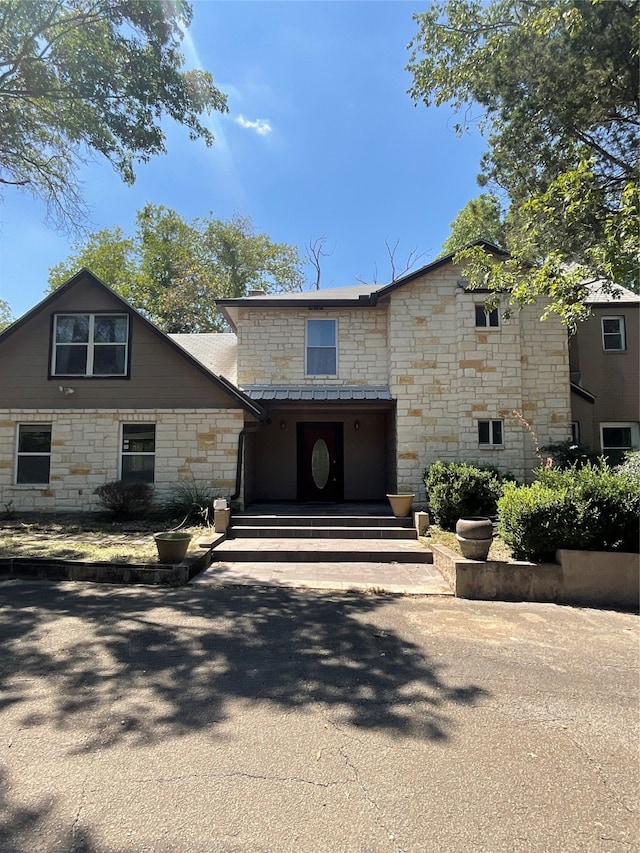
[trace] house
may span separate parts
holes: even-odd
[[[450,254],[385,286],[368,285],[276,295],[253,292],[245,298],[220,301],[233,332],[219,335],[164,335],[85,269],[0,335],[0,504],[11,502],[15,509],[74,510],[95,507],[94,487],[118,478],[150,480],[161,497],[181,480],[207,481],[245,505],[253,501],[359,501],[384,498],[386,493],[411,492],[424,501],[423,469],[435,460],[463,460],[529,477],[538,460],[534,440],[520,418],[526,418],[541,445],[568,439],[571,426],[568,343],[565,328],[556,320],[539,321],[541,306],[527,306],[507,320],[484,307],[485,294],[470,291]]]
[[[572,435],[575,442],[616,458],[626,451],[640,449],[640,352],[639,348],[640,316],[640,295],[618,286],[616,297],[604,291],[600,285],[593,285],[588,303],[591,309],[591,317],[581,324],[569,342],[571,392]]]

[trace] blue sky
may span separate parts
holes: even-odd
[[[236,211],[251,217],[256,230],[303,250],[309,242],[325,233],[328,256],[323,259],[322,288],[351,285],[359,279],[384,283],[390,278],[386,244],[399,242],[396,257],[400,265],[414,248],[424,254],[420,265],[434,258],[449,232],[449,224],[466,202],[480,193],[476,179],[485,142],[474,132],[459,140],[453,129],[456,119],[451,109],[415,106],[407,92],[412,80],[405,69],[409,56],[407,45],[418,29],[411,16],[427,7],[424,3],[389,0],[262,2],[195,0],[193,22],[183,48],[189,65],[208,69],[228,98],[230,113],[209,119],[217,140],[212,148],[189,140],[186,131],[177,125],[166,126],[168,154],[138,167],[135,186],[127,188],[109,166],[96,160],[81,170],[85,198],[91,209],[91,230],[118,225],[131,233],[136,212],[147,202],[169,206],[188,219],[211,215],[226,219]],[[44,206],[30,197],[8,187],[0,205],[0,294],[18,317],[44,296],[49,268],[69,255],[72,239],[46,227]]]

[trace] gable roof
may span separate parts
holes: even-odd
[[[640,303],[640,295],[622,286],[603,280],[598,280],[588,284],[589,296],[585,302],[590,305],[619,305],[636,304]]]
[[[84,279],[88,278],[97,285],[107,290],[112,298],[122,306],[123,310],[133,314],[138,322],[142,324],[167,346],[176,352],[225,393],[233,398],[242,408],[261,420],[266,417],[265,411],[256,403],[224,377],[216,374],[190,352],[148,320],[135,308],[87,268],[82,268],[79,272],[45,298],[0,334],[0,345],[38,314],[54,306],[61,296],[66,293]]]
[[[375,307],[381,299],[398,289],[435,270],[452,262],[457,252],[452,252],[416,270],[405,275],[386,285],[364,284],[320,290],[253,295],[237,298],[219,299],[216,304],[220,307],[231,324],[235,327],[234,319],[228,309],[245,308],[291,308],[306,307],[310,308],[353,307]],[[496,246],[483,240],[477,240],[468,246],[480,246],[489,252],[506,258],[508,254]]]
[[[237,385],[237,336],[233,333],[175,333],[168,336],[213,373],[224,377],[233,383]]]

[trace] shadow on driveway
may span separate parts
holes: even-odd
[[[398,736],[446,742],[451,734],[447,706],[475,703],[488,692],[476,684],[448,684],[442,665],[428,658],[424,650],[393,631],[380,629],[373,620],[375,611],[389,605],[390,598],[345,594],[339,596],[297,592],[283,588],[233,588],[161,590],[10,581],[0,584],[0,708],[26,706],[21,725],[50,727],[77,732],[69,749],[79,753],[103,749],[125,740],[136,747],[159,739],[205,729],[215,739],[221,724],[234,717],[233,702],[266,703],[288,711],[319,703],[328,717],[359,729],[379,729]],[[45,679],[47,700],[33,709],[38,690],[44,693]]]

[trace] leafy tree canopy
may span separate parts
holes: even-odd
[[[191,138],[201,138],[210,146],[214,137],[200,118],[211,110],[226,111],[226,98],[214,85],[209,72],[180,70],[184,60],[178,48],[193,15],[189,4],[153,0],[2,0],[0,7],[0,184],[19,186],[46,201],[50,220],[69,231],[79,226],[83,219],[82,199],[76,175],[80,164],[95,152],[105,156],[126,183],[134,182],[134,165],[166,150],[162,121],[165,115],[188,127]]]
[[[164,331],[170,333],[220,331],[224,323],[216,307],[216,299],[245,296],[251,288],[260,288],[268,292],[299,290],[303,286],[302,261],[296,247],[273,242],[266,234],[255,234],[251,218],[236,214],[228,220],[205,218],[188,222],[172,209],[148,204],[138,212],[134,236],[128,236],[118,227],[95,232],[83,243],[76,243],[70,256],[49,271],[50,291],[60,286],[82,267],[88,268]]]
[[[0,299],[0,332],[2,331],[12,323],[14,319],[9,305],[6,301]]]
[[[488,193],[484,193],[466,204],[450,224],[451,232],[443,244],[440,256],[456,252],[477,240],[484,240],[500,248],[505,248],[506,242],[505,228],[500,203],[496,195]]]
[[[510,199],[505,241],[514,261],[511,265],[497,264],[479,249],[463,253],[472,283],[500,291],[508,291],[516,302],[529,302],[541,294],[547,298],[548,311],[558,312],[568,324],[584,315],[585,281],[595,278],[637,288],[639,191],[638,184],[639,3],[635,0],[491,0],[486,4],[467,0],[440,0],[415,17],[420,29],[411,46],[412,97],[429,105],[449,103],[466,117],[457,128],[460,133],[480,108],[479,126],[487,135],[488,149],[482,160],[480,184],[499,187]]]

